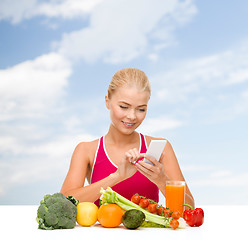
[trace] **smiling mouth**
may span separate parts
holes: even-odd
[[[136,124],[134,123],[130,123],[122,121],[122,122],[126,127],[130,128],[134,126]]]

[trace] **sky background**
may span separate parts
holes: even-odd
[[[145,71],[151,82],[152,94],[149,104],[147,118],[138,130],[144,134],[166,138],[171,142],[186,180],[196,201],[197,206],[209,204],[247,204],[248,194],[248,126],[248,2],[244,0],[201,1],[185,0],[63,0],[0,0],[0,204],[38,204],[45,194],[59,192],[68,169],[72,153],[76,145],[82,141],[90,141],[107,133],[110,121],[104,100],[108,85],[114,73],[120,68],[135,67]]]

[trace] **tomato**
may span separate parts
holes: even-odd
[[[174,211],[171,216],[172,218],[177,220],[178,219],[181,217],[181,213],[178,211]]]
[[[158,206],[156,210],[158,215],[163,216],[164,216],[165,212],[163,207],[161,206],[159,206],[159,208]]]
[[[151,213],[156,213],[157,211],[157,207],[158,205],[154,203],[152,203],[148,205],[148,211]]]
[[[96,223],[97,219],[98,208],[94,203],[90,202],[82,202],[77,205],[77,211],[76,220],[79,225],[86,226],[90,226]]]
[[[166,208],[164,210],[167,216],[167,217],[171,217],[172,211],[170,209]]]
[[[141,199],[141,198],[138,194],[134,194],[131,199],[132,202],[136,204],[139,204]]]
[[[161,216],[167,216],[166,213],[166,208],[162,206],[158,206],[160,207],[157,207],[157,214]]]
[[[176,229],[178,228],[179,224],[179,223],[176,219],[172,219],[170,222],[170,224],[171,228]]]
[[[139,205],[143,208],[147,208],[149,204],[149,200],[144,198],[143,197],[140,201]]]

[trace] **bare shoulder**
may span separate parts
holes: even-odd
[[[164,138],[153,137],[151,136],[145,135],[146,140],[147,144],[148,145],[149,145],[151,140],[167,140],[165,141],[169,142],[168,139]]]
[[[95,140],[87,142],[82,142],[78,143],[78,146],[77,144],[76,149],[81,150],[86,150],[84,149],[90,150],[96,148],[98,144],[99,139],[95,139]]]
[[[99,139],[95,139],[95,140],[87,142],[82,142],[78,143],[78,144],[75,149],[75,152],[82,153],[90,159],[91,159],[93,155],[94,156],[98,145]]]
[[[165,138],[159,137],[161,138],[155,137],[154,137],[146,135],[145,137],[146,139],[147,145],[148,147],[152,139],[153,140],[166,140],[167,142],[164,149],[166,152],[172,152],[174,151],[172,146],[169,140]]]

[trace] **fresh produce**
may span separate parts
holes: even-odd
[[[104,227],[112,228],[115,227],[119,226],[122,222],[123,211],[121,207],[116,204],[110,202],[105,204],[104,203],[101,205],[98,211],[97,216],[99,223]]]
[[[171,228],[176,229],[178,228],[179,224],[179,223],[176,219],[172,219],[170,222],[170,224]]]
[[[140,201],[139,205],[143,208],[147,208],[149,204],[149,200],[145,198],[142,198]]]
[[[140,194],[134,194],[131,199],[131,201],[137,204],[139,204],[141,199],[142,198],[138,195]]]
[[[183,214],[183,217],[187,224],[192,227],[195,226],[199,227],[200,226],[203,224],[204,220],[204,213],[203,209],[199,208],[192,209],[194,208],[192,206],[188,204],[184,204],[184,206],[186,206],[190,208],[190,210],[185,210]]]
[[[66,228],[67,229],[74,228],[76,224],[77,206],[78,202],[75,198],[71,196],[67,198],[61,193],[55,193],[52,195],[48,195],[50,194],[45,195],[43,200],[40,201],[40,205],[38,208],[37,213],[37,217],[36,219],[39,225],[38,226],[39,229],[51,230],[56,229]]]
[[[157,228],[168,228],[168,226],[163,225],[148,221],[144,221],[142,225],[140,226],[142,227]],[[186,228],[186,223],[184,219],[183,218],[179,218],[178,220],[177,218],[178,224],[179,222],[178,228],[181,228],[182,229]],[[172,222],[173,218],[170,218],[170,227],[172,227],[171,224],[171,220]],[[173,225],[173,222],[172,223]],[[174,223],[175,225],[175,222]]]
[[[170,216],[171,214],[169,209],[166,208],[162,206],[157,206],[157,211],[156,211],[158,215],[163,216],[171,217]]]
[[[78,224],[82,226],[90,226],[96,223],[97,219],[97,216],[98,208],[94,203],[90,202],[82,202],[77,205],[77,214],[76,219]]]
[[[109,186],[106,190],[102,189],[101,190],[101,199],[102,203],[113,203],[119,205],[123,210],[127,211],[132,209],[136,209],[142,211],[145,215],[146,221],[150,221],[150,222],[162,225],[166,227],[171,227],[170,225],[170,221],[173,219],[166,216],[160,216],[156,214],[150,212],[138,205],[127,199],[111,189]],[[179,223],[179,228],[185,228],[185,225]],[[142,198],[140,201],[141,202]]]
[[[158,203],[154,201],[143,196],[139,196],[136,192],[131,198],[131,201],[134,203],[139,204],[142,208],[146,209],[150,212],[152,213],[156,213],[161,216],[164,216],[171,217],[172,212],[167,208],[163,207],[162,205],[158,205]]]
[[[149,212],[153,213],[157,213],[157,208],[158,204],[154,203],[150,203],[147,208]]]
[[[172,218],[177,220],[181,217],[181,213],[179,211],[176,211],[172,212],[171,216]]]
[[[152,222],[148,221],[144,221],[141,226],[141,227],[154,228],[166,228],[166,226],[164,225],[159,224]]]
[[[136,229],[141,226],[145,219],[145,214],[141,211],[136,209],[132,209],[127,211],[126,211],[124,215],[122,217],[122,222],[125,227],[129,229]]]
[[[166,216],[171,217],[172,213],[172,212],[169,208],[165,208],[165,211],[164,209]]]

